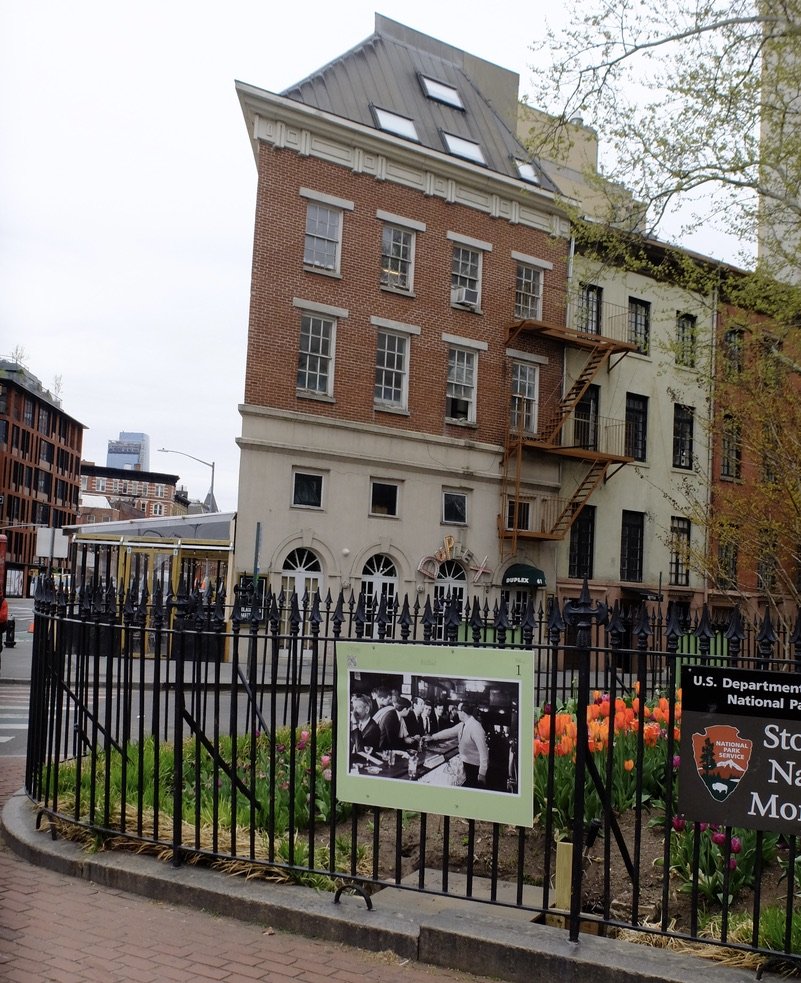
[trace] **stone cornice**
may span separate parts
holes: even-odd
[[[352,171],[417,190],[423,194],[475,209],[488,215],[566,238],[571,234],[568,215],[551,192],[370,127],[334,116],[293,100],[237,81],[236,87],[256,158],[259,142],[340,165]]]

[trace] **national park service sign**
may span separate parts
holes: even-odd
[[[788,672],[762,672],[714,667],[683,666],[682,675],[681,763],[679,773],[679,811],[689,820],[794,834],[801,833],[801,678]]]
[[[740,781],[747,773],[754,742],[741,737],[738,728],[727,724],[717,724],[704,728],[703,733],[692,733],[693,758],[698,776],[707,788],[710,796],[717,802],[724,802],[738,786]]]

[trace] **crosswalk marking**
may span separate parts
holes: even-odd
[[[29,690],[27,686],[3,685],[0,689],[0,745],[13,741],[21,732],[28,731],[28,725]]]

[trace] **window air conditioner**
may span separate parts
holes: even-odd
[[[451,290],[451,298],[452,304],[460,306],[475,308],[478,304],[478,291],[467,287],[458,287]]]

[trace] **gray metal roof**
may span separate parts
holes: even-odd
[[[281,94],[286,97],[330,114],[380,130],[370,106],[413,120],[421,146],[449,154],[442,135],[443,131],[481,146],[487,168],[519,180],[514,158],[529,162],[531,156],[515,136],[519,77],[514,73],[376,14],[376,31],[364,41]],[[428,97],[421,86],[422,75],[458,90],[464,108],[460,109]],[[555,186],[534,162],[543,189],[556,192]]]

